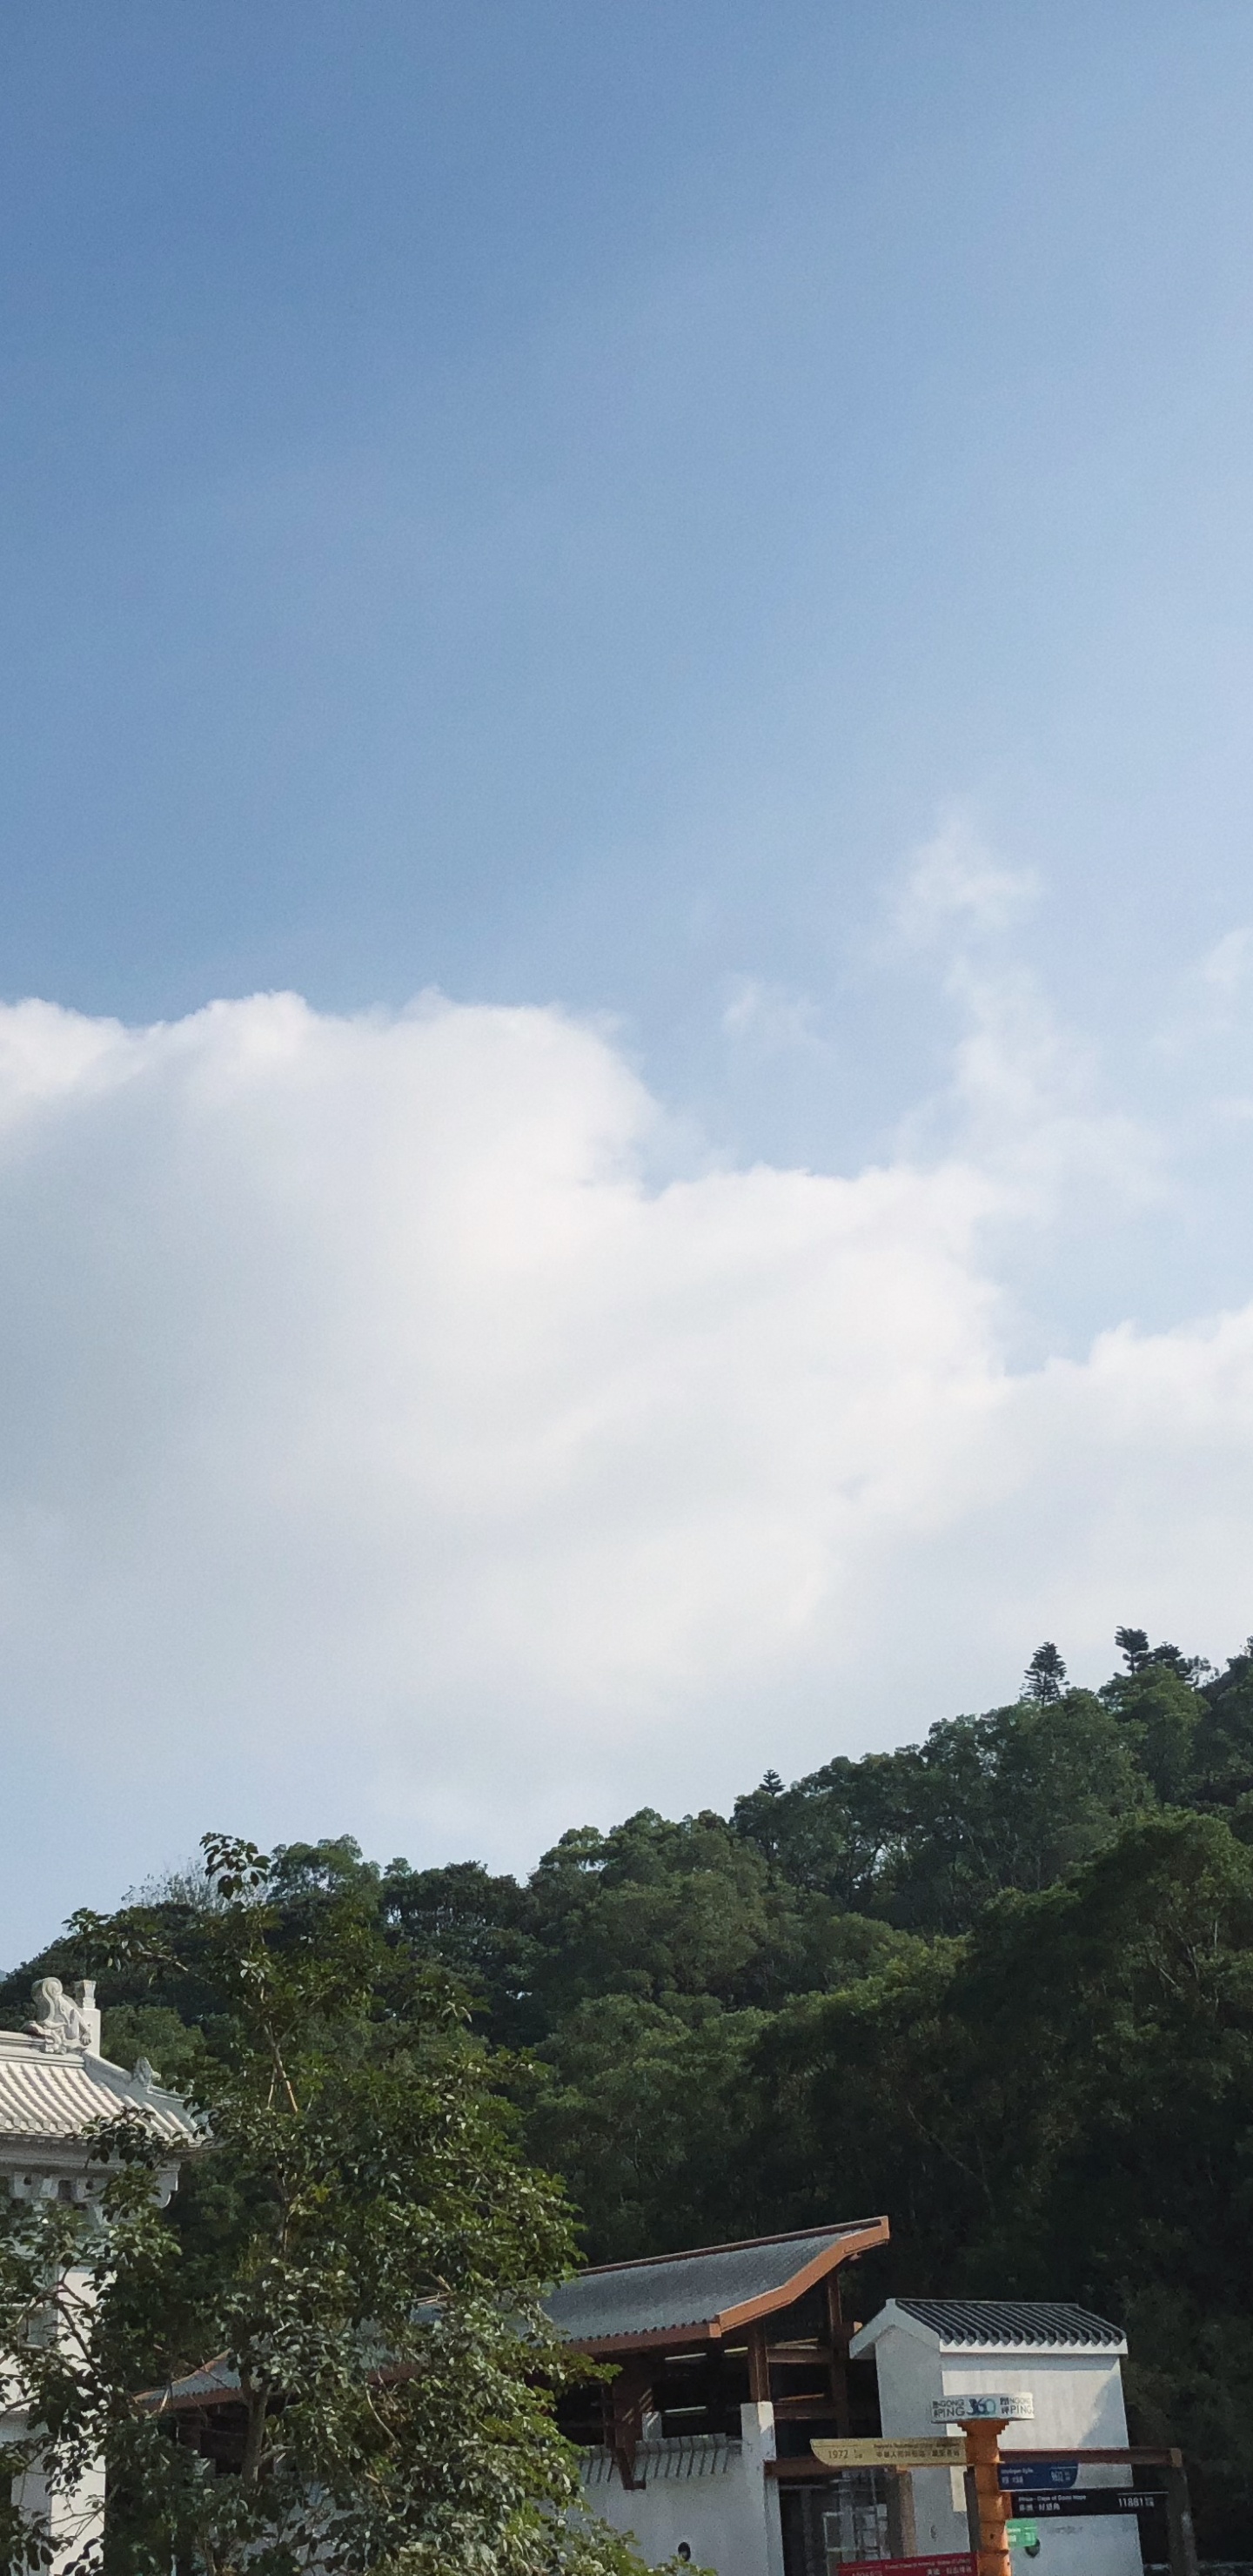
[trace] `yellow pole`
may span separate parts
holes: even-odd
[[[968,2420],[963,2427],[966,2438],[968,2464],[973,2468],[979,2518],[978,2576],[1010,2576],[1011,2561],[1006,2529],[1010,2502],[1001,2491],[999,2473],[999,2437],[1004,2427],[1003,2420],[986,2419]]]

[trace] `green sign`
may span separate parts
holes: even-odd
[[[1039,2547],[1039,2534],[1036,2522],[1029,2520],[1012,2519],[1007,2522],[1006,2531],[1009,2545],[1033,2551]]]

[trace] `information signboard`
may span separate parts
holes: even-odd
[[[954,2423],[990,2419],[1017,2420],[1031,2419],[1034,2415],[1034,2396],[1029,2393],[972,2394],[933,2399],[931,2406],[931,2420],[936,2423]]]
[[[893,2466],[914,2468],[925,2467],[963,2468],[965,2464],[965,2444],[959,2437],[941,2435],[928,2437],[818,2438],[811,2440],[811,2451],[825,2467],[847,2470]]]
[[[1029,2463],[1011,2464],[1001,2463],[999,2477],[1001,2490],[1014,2494],[1020,2490],[1047,2491],[1070,2488],[1077,2484],[1078,2460],[1049,2461],[1041,2459]]]
[[[1079,2516],[1131,2515],[1163,2509],[1167,2498],[1163,2490],[1125,2487],[1102,2487],[1088,2490],[1015,2492],[1013,2498],[1015,2514],[1034,2519]]]

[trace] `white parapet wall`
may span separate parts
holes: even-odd
[[[46,2576],[65,2576],[90,2549],[98,2548],[104,2534],[105,2478],[102,2462],[89,2462],[72,2484],[51,2485],[44,2466],[37,2461],[11,2482],[13,2502],[46,2536],[50,2551]],[[29,2423],[21,2401],[22,2386],[20,2361],[0,2369],[0,2473],[4,2474],[4,2452],[19,2444],[29,2446]],[[94,2298],[94,2277],[89,2267],[75,2266],[63,2275],[56,2292],[62,2335],[65,2316],[80,2313]]]
[[[73,2488],[50,2493],[46,2478],[37,2470],[29,2471],[18,2484],[14,2500],[25,2514],[46,2533],[51,2552],[47,2576],[67,2576],[88,2550],[98,2548],[103,2538],[105,2507],[105,2472],[99,2461],[87,2467]]]
[[[717,2576],[784,2576],[778,2487],[766,2474],[766,2462],[775,2457],[774,2413],[770,2404],[752,2403],[742,2406],[740,2440],[699,2434],[641,2442],[635,2458],[635,2475],[643,2484],[624,2489],[611,2452],[591,2450],[586,2457],[585,2488],[588,2509],[622,2533],[631,2533],[645,2562],[652,2565],[673,2557],[686,2545],[693,2566],[714,2569]]]

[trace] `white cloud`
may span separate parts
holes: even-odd
[[[914,853],[892,910],[894,928],[910,943],[924,945],[962,935],[987,935],[1005,930],[1038,898],[1038,881],[1031,871],[1008,867],[987,849],[968,815],[959,807],[949,812],[934,837]]]
[[[722,1033],[737,1041],[748,1043],[756,1052],[766,1055],[795,1054],[825,1056],[829,1051],[819,1031],[814,1001],[779,984],[748,975],[731,978],[721,1018]]]
[[[1253,929],[1243,926],[1229,931],[1210,949],[1202,960],[1198,972],[1199,981],[1224,1005],[1230,1007],[1247,985],[1253,966]]]
[[[1059,1020],[1031,973],[1009,962],[990,972],[959,958],[948,972],[947,988],[962,1014],[948,1083],[936,1099],[904,1124],[903,1142],[945,1129],[960,1140],[960,1151],[1000,1185],[1008,1213],[1048,1217],[1095,1187],[1109,1209],[1150,1205],[1167,1195],[1162,1142],[1148,1122],[1125,1112],[1105,1098],[1098,1059],[1073,1028]]]
[[[355,1829],[373,1850],[525,1857],[570,1820],[727,1799],[768,1763],[795,1769],[1007,1693],[1042,1633],[1101,1668],[1115,1619],[1143,1620],[1215,1653],[1251,1624],[1253,1310],[1156,1336],[1115,1329],[1083,1360],[1011,1375],[983,1228],[1012,1210],[1019,1182],[973,1120],[964,1153],[835,1177],[763,1166],[648,1183],[665,1121],[606,1034],[547,1010],[422,1005],[407,1015],[330,1019],[282,995],[216,1006],[178,1024],[135,1032],[31,1003],[0,1013],[0,1686],[8,1712],[10,1810],[29,1819],[9,1864],[11,1949],[33,1940],[74,1900],[110,1896],[223,1821],[268,1835]],[[1081,1162],[1089,1127],[1077,1098],[1055,1161]]]
[[[1253,973],[1253,928],[1239,925],[1226,933],[1185,970],[1155,1043],[1158,1054],[1177,1062],[1190,1056],[1210,1066],[1226,1040],[1247,1034],[1247,1001]],[[1220,1118],[1226,1111],[1221,1094],[1212,1104]]]
[[[953,807],[930,842],[917,850],[888,915],[898,944],[928,950],[928,970],[953,1005],[956,1025],[943,1082],[900,1120],[896,1150],[906,1160],[961,1158],[994,1184],[1001,1216],[1038,1223],[1056,1217],[1068,1202],[1073,1217],[1094,1195],[1119,1212],[1162,1202],[1168,1194],[1162,1138],[1145,1122],[1106,1098],[1099,1058],[1074,1027],[1060,1020],[1037,979],[1000,937],[1041,891],[1034,873],[1006,866],[987,849],[963,809]]]

